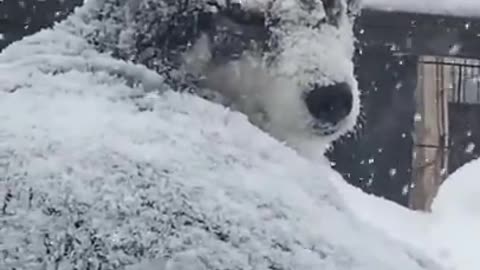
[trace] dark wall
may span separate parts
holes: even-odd
[[[361,122],[363,127],[357,136],[335,143],[333,151],[328,155],[335,164],[335,168],[342,173],[347,181],[369,193],[373,193],[404,205],[408,204],[408,195],[404,187],[409,185],[411,177],[412,148],[413,142],[412,136],[415,107],[414,93],[416,85],[416,56],[395,56],[389,45],[372,45],[365,43],[360,43],[361,54],[356,55],[356,72],[362,94],[363,116]]]
[[[408,186],[411,182],[411,169],[413,150],[413,139],[415,108],[415,94],[417,71],[417,55],[430,55],[480,58],[480,19],[441,16],[435,15],[367,10],[362,12],[356,23],[355,33],[358,40],[358,52],[356,56],[356,72],[362,94],[363,111],[362,120],[363,127],[357,136],[335,143],[334,148],[328,155],[334,163],[337,170],[342,173],[347,181],[369,193],[384,197],[406,206],[408,205]],[[451,119],[452,144],[450,154],[450,169],[454,170],[467,161],[480,155],[480,127],[475,119],[480,112],[480,108],[472,109],[451,105],[451,113],[455,119]],[[464,152],[472,142],[477,146],[470,154]]]
[[[480,157],[480,104],[471,104],[449,103],[449,121],[450,125],[449,129],[450,133],[449,164],[448,163],[449,173],[452,173],[467,162]]]
[[[0,38],[0,50],[15,41],[20,39],[25,36],[32,34],[45,27],[49,27],[55,22],[63,19],[77,6],[83,4],[83,0],[4,0],[0,2],[0,33],[2,38]]]
[[[416,55],[424,55],[453,56],[471,58],[478,58],[480,45],[480,18],[476,18],[445,16],[426,14],[420,14],[401,12],[392,12],[369,10],[364,10],[357,21],[357,26],[367,30],[363,34],[363,39],[376,44],[395,44],[395,51]]]

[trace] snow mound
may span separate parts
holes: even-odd
[[[480,170],[480,160],[475,160],[464,165],[450,176],[441,186],[432,206],[433,213],[448,215],[460,214],[466,216],[471,216],[480,217],[480,199],[479,195],[480,191],[480,180],[479,176]]]
[[[480,160],[475,160],[463,166],[450,176],[447,179],[441,186],[432,206],[433,216],[435,223],[434,232],[440,245],[442,250],[446,250],[449,255],[450,259],[459,269],[466,270],[475,270],[480,268],[480,259],[477,252],[480,246],[480,234],[477,232],[480,227],[480,180],[479,176],[480,170]]]
[[[0,269],[147,269],[272,269],[399,270],[442,269],[438,265],[415,249],[395,241],[357,219],[348,208],[330,181],[338,175],[324,164],[313,164],[251,125],[244,116],[194,96],[172,92],[162,82],[162,78],[143,67],[120,61],[96,52],[79,34],[89,29],[78,16],[50,30],[46,30],[11,45],[0,56]]]
[[[442,185],[432,205],[432,213],[428,213],[413,211],[379,197],[363,193],[360,189],[348,185],[341,179],[333,182],[346,202],[348,206],[357,217],[376,228],[381,230],[398,241],[403,242],[425,252],[442,264],[446,269],[459,270],[475,270],[480,269],[480,260],[478,256],[480,237],[478,230],[480,223],[479,199],[480,183],[478,176],[480,169],[480,159],[465,165],[447,179]]]

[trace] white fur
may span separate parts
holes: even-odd
[[[323,157],[323,153],[330,143],[354,128],[360,110],[359,93],[356,81],[353,76],[353,65],[351,59],[353,52],[351,26],[346,19],[340,28],[329,26],[322,27],[322,31],[318,31],[304,27],[293,26],[288,29],[279,29],[284,31],[280,50],[274,52],[276,61],[273,65],[266,66],[263,55],[248,54],[240,59],[219,67],[207,68],[211,57],[207,38],[203,35],[185,55],[185,68],[190,72],[206,78],[207,87],[219,92],[231,102],[231,107],[245,113],[251,122],[281,141],[287,144],[309,158],[316,158]],[[319,83],[325,85],[337,82],[347,82],[352,88],[354,100],[352,110],[349,116],[340,122],[335,133],[327,136],[316,135],[308,124],[313,120],[302,99],[305,90],[311,82]],[[290,4],[298,3],[292,0]]]

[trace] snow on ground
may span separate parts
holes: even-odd
[[[368,8],[392,11],[402,11],[418,13],[438,14],[458,16],[476,17],[480,17],[480,1],[476,0],[362,0],[364,8]]]
[[[350,186],[340,179],[334,183],[356,216],[375,227],[382,230],[394,238],[426,252],[432,257],[441,262],[446,269],[459,270],[475,270],[480,269],[480,260],[477,253],[480,248],[480,234],[478,230],[480,226],[480,181],[478,177],[480,170],[480,159],[466,165],[449,177],[441,187],[432,207],[432,213],[427,213],[412,211],[382,198],[363,193],[360,189]]]
[[[245,116],[196,97],[169,91],[159,76],[142,67],[116,60],[96,52],[81,37],[89,28],[80,15],[50,30],[46,30],[12,45],[2,52],[0,59],[0,269],[89,269],[120,270],[129,265],[134,269],[265,269],[398,270],[443,269],[421,251],[393,239],[355,217],[331,182],[339,176],[325,165],[310,162],[248,123]],[[162,95],[150,91],[161,88]]]

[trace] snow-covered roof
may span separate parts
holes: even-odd
[[[362,0],[364,8],[376,9],[390,11],[400,11],[417,13],[421,13],[447,15],[465,17],[480,17],[480,0]]]
[[[294,152],[250,124],[244,116],[194,96],[169,91],[157,74],[143,67],[111,58],[94,50],[84,39],[90,28],[87,16],[81,18],[80,11],[67,22],[13,44],[0,54],[0,269],[123,269],[129,265],[137,265],[136,269],[152,270],[157,269],[287,269],[304,270],[321,269],[344,270],[438,270],[443,269],[422,253],[390,238],[356,218],[332,184],[339,176],[326,165],[313,163],[300,157]],[[146,93],[156,87],[165,93]]]

